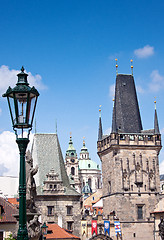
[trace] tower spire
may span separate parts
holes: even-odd
[[[99,124],[98,137],[98,141],[102,140],[103,133],[102,128],[101,115],[101,106],[100,104],[99,113]]]
[[[154,102],[155,106],[155,110],[154,123],[154,133],[156,134],[160,134],[159,126],[158,121],[157,113],[156,106],[156,98],[155,96],[155,101]]]

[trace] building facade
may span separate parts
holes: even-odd
[[[36,205],[41,215],[41,222],[44,223],[53,224],[53,223],[57,224],[61,227],[70,230],[74,235],[80,236],[80,229],[81,207],[81,195],[73,188],[70,185],[69,179],[66,172],[64,162],[57,134],[35,134],[32,147],[32,155],[34,166],[38,165],[38,171],[35,177],[37,189]]]
[[[104,215],[106,216],[114,213],[116,218],[121,222],[122,239],[130,240],[134,239],[139,240],[154,240],[154,235],[153,231],[154,227],[154,221],[150,214],[154,209],[159,200],[160,187],[159,168],[159,163],[158,156],[161,149],[161,137],[158,122],[156,109],[155,108],[154,128],[149,130],[143,130],[135,87],[134,79],[132,75],[128,75],[118,74],[116,78],[115,96],[113,109],[112,130],[110,135],[103,135],[101,117],[99,119],[99,130],[97,146],[98,154],[102,162],[103,192],[103,207]]]

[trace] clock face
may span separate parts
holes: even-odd
[[[71,159],[71,162],[74,163],[75,161],[75,159]]]

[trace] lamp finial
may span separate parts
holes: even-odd
[[[24,74],[24,70],[25,70],[23,66],[22,66],[21,70]]]

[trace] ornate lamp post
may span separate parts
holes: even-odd
[[[30,88],[27,78],[28,74],[24,73],[24,69],[22,66],[21,71],[18,75],[18,82],[14,88],[9,87],[3,97],[7,97],[10,112],[13,128],[15,132],[16,136],[16,142],[17,142],[20,154],[20,160],[19,183],[19,226],[17,240],[28,240],[28,234],[26,222],[26,178],[25,159],[25,155],[28,143],[29,143],[29,134],[32,129],[32,125],[37,101],[39,94],[35,87]],[[27,130],[27,137],[24,136],[24,131]],[[21,135],[18,134],[20,130]]]
[[[41,226],[43,239],[44,240],[46,239],[46,236],[44,235],[47,235],[47,229],[48,227],[44,221],[44,224]]]

